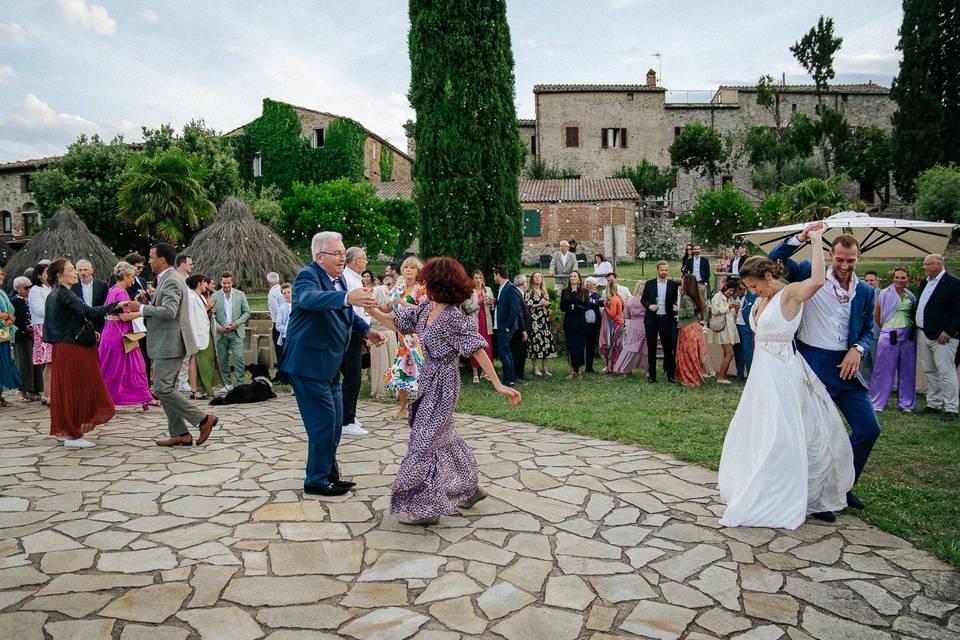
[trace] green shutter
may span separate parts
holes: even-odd
[[[541,237],[541,214],[539,210],[524,210],[524,237]]]

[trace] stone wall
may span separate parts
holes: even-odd
[[[622,227],[625,246],[617,246],[618,260],[622,262],[632,262],[634,258],[634,246],[636,203],[632,201],[603,201],[599,202],[560,202],[522,203],[522,209],[541,211],[541,236],[524,238],[523,262],[527,264],[536,264],[540,254],[551,254],[557,251],[561,240],[577,239],[578,245],[577,253],[587,253],[590,260],[596,252],[608,254],[610,250],[603,250],[607,243],[606,229],[615,226]]]
[[[666,217],[660,218],[644,217],[638,219],[636,225],[636,256],[645,251],[647,260],[654,259],[679,259],[683,255],[686,244],[691,242],[691,233],[688,228],[676,226],[673,218]]]
[[[23,192],[21,186],[22,176],[36,174],[36,169],[20,169],[14,172],[7,172],[0,174],[0,225],[7,213],[11,221],[11,232],[7,235],[18,236],[25,236],[31,229],[24,229],[24,213],[32,213],[36,215],[39,222],[39,213],[37,213],[32,192]],[[0,230],[0,235],[7,234],[1,225]]]

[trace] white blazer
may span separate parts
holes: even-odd
[[[208,347],[211,336],[211,327],[209,317],[206,310],[206,304],[204,299],[194,291],[190,291],[191,302],[189,310],[189,314],[190,324],[198,351],[202,351]]]

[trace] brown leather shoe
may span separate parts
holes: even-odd
[[[164,447],[181,446],[193,446],[193,439],[190,433],[178,436],[173,436],[167,439],[154,441],[156,445]]]
[[[203,444],[209,437],[211,433],[216,427],[219,421],[219,418],[209,413],[198,426],[200,432],[200,436],[197,440],[196,444],[199,446]]]

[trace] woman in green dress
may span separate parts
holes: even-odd
[[[186,284],[191,291],[188,295],[190,299],[190,320],[198,350],[191,361],[189,375],[191,390],[191,399],[206,399],[212,396],[217,388],[221,388],[222,384],[217,370],[214,339],[210,320],[214,307],[213,301],[208,297],[214,282],[200,274],[194,274],[187,279]]]

